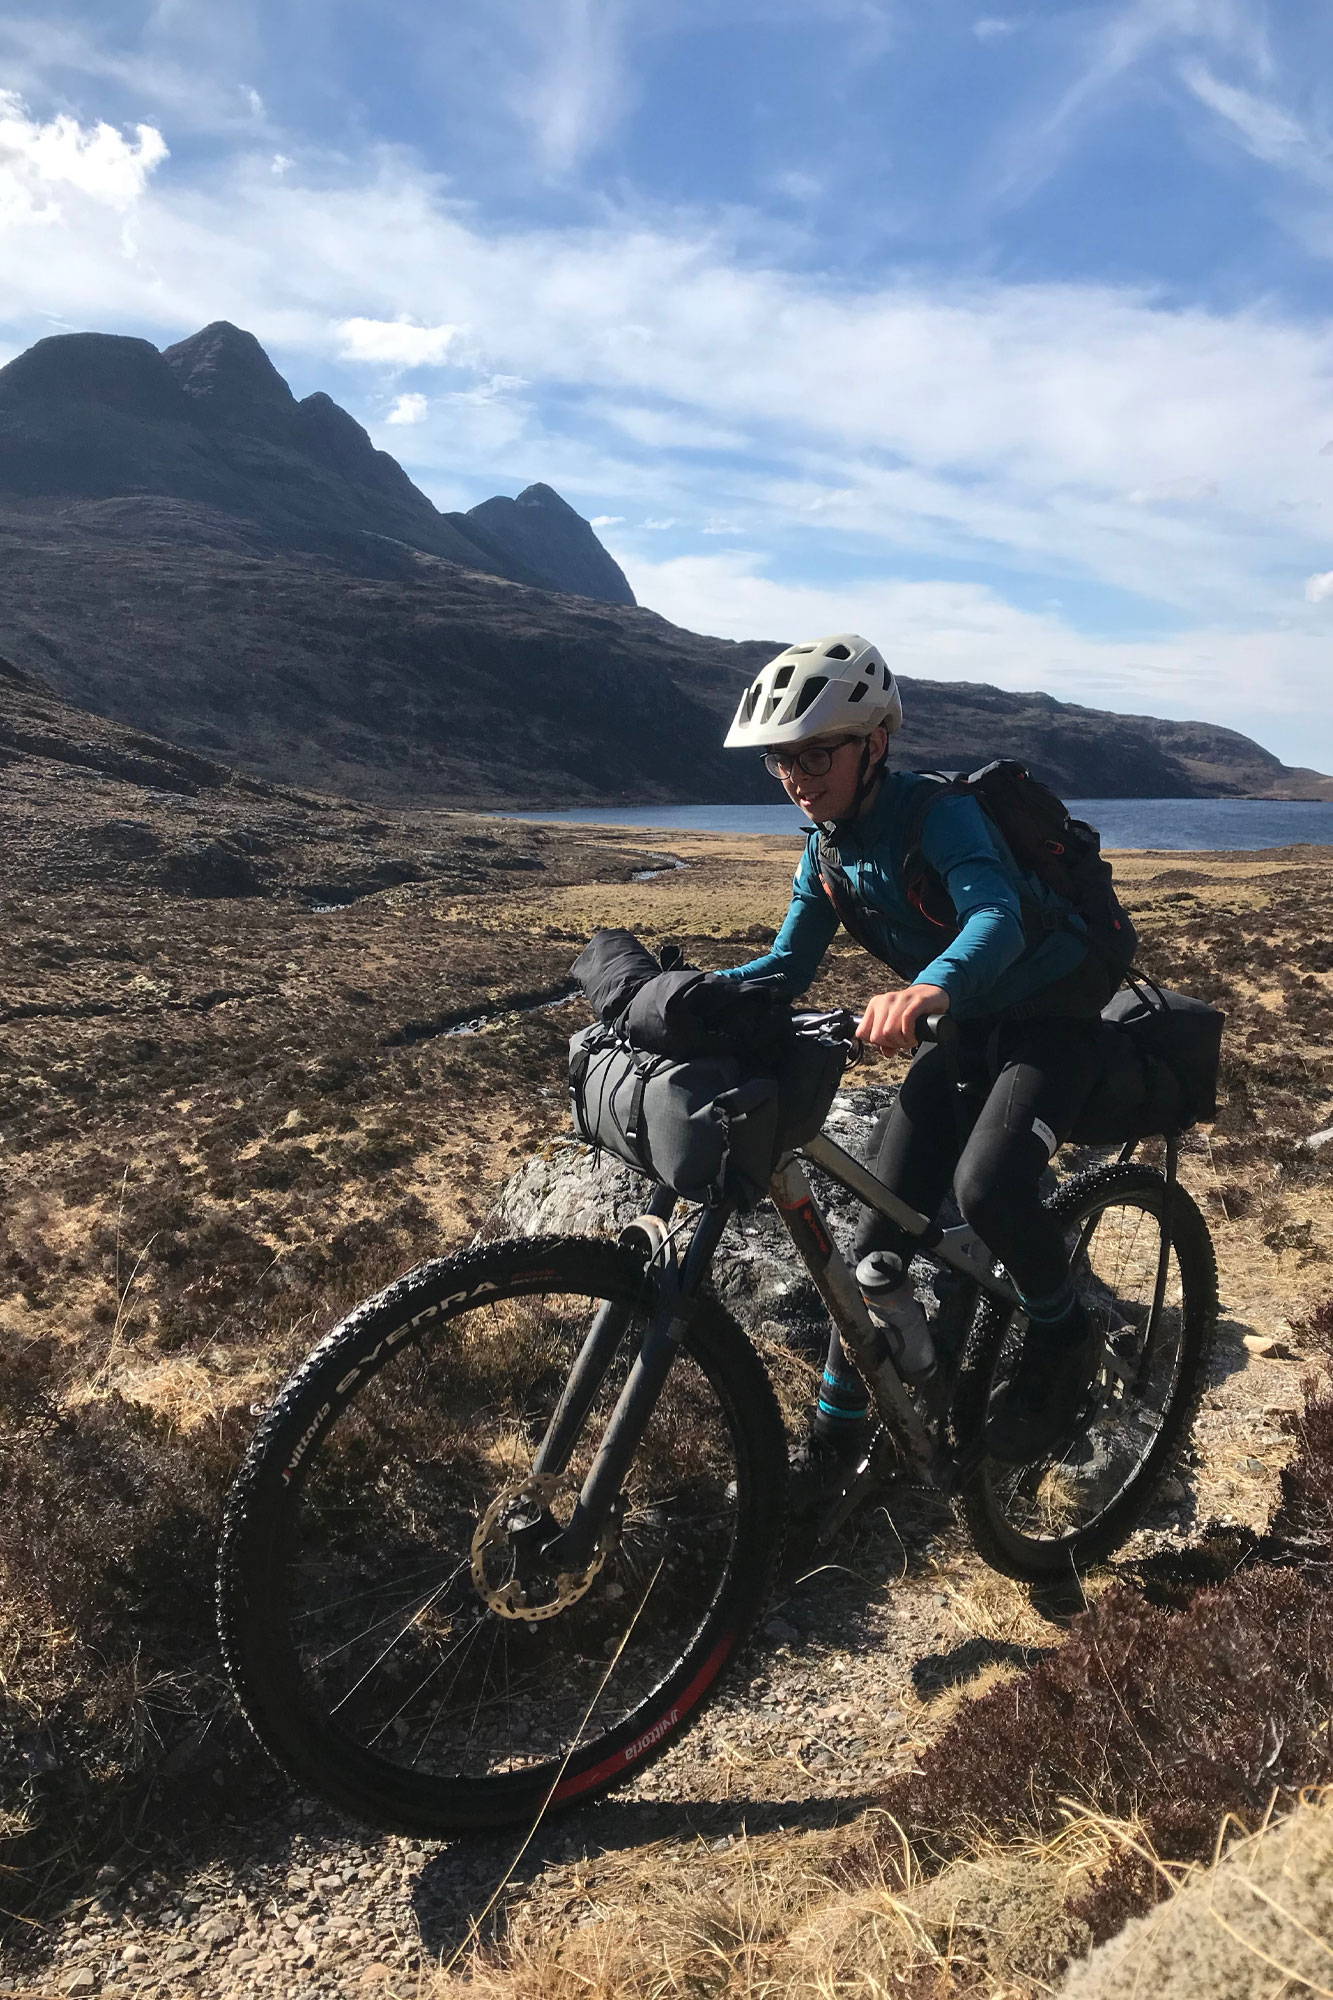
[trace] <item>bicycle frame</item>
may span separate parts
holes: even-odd
[[[966,1225],[944,1231],[889,1191],[877,1177],[822,1133],[777,1163],[769,1193],[804,1265],[883,1417],[928,1477],[939,1452],[924,1411],[910,1393],[864,1303],[852,1273],[827,1228],[802,1165],[802,1156],[903,1230],[934,1261],[956,1272],[1009,1308],[1017,1301],[1008,1279],[995,1272],[990,1251]],[[666,1226],[676,1203],[670,1190],[659,1188],[625,1235],[648,1251],[646,1270],[654,1285],[655,1309],[566,1528],[554,1536],[543,1554],[573,1574],[591,1559],[687,1326],[694,1296],[704,1281],[735,1204],[702,1210],[682,1264]],[[630,1319],[630,1309],[608,1301],[598,1310],[533,1464],[533,1474],[561,1474]]]

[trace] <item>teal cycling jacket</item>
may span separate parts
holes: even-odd
[[[1019,869],[1000,835],[974,798],[944,794],[927,814],[916,844],[944,882],[960,923],[956,936],[932,922],[908,900],[903,871],[920,788],[930,782],[910,772],[888,772],[866,816],[834,824],[831,839],[848,877],[867,932],[883,936],[886,957],[915,983],[938,986],[949,995],[951,1013],[961,1020],[998,1016],[1024,1003],[1078,966],[1087,957],[1082,921],[1054,890]],[[780,977],[792,998],[808,989],[840,925],[808,846],[794,877],[793,898],[774,945],[766,954],[722,975],[741,980]],[[1060,918],[1065,926],[1029,939],[1022,918],[1020,898]]]

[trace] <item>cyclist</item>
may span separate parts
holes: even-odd
[[[857,634],[839,634],[786,649],[766,666],[743,695],[725,747],[757,749],[790,797],[823,833],[837,856],[839,896],[860,940],[908,981],[901,990],[874,993],[856,1026],[859,1039],[885,1052],[908,1049],[923,1018],[947,1012],[956,1023],[959,1073],[985,1099],[962,1152],[950,1068],[939,1045],[927,1043],[917,1054],[882,1130],[874,1169],[889,1188],[919,1211],[934,1216],[952,1183],[963,1216],[1005,1266],[1022,1301],[1029,1328],[1015,1371],[987,1417],[987,1449],[997,1458],[1020,1464],[1042,1456],[1067,1433],[1096,1368],[1097,1346],[1072,1284],[1061,1230],[1041,1206],[1040,1184],[1050,1156],[1067,1135],[1099,1072],[1097,1017],[1118,981],[1084,940],[1082,922],[1051,888],[1020,872],[998,831],[973,797],[943,792],[920,820],[922,776],[886,767],[888,740],[902,727],[901,693],[879,650]],[[812,839],[796,873],[790,907],[771,950],[726,975],[739,980],[780,978],[791,998],[809,987],[841,921]],[[953,933],[927,918],[904,876],[914,825],[917,848],[947,888],[958,922]],[[890,1248],[909,1260],[911,1243],[874,1211],[864,1210],[855,1255]],[[1020,896],[1061,919],[1030,939],[1025,931]]]

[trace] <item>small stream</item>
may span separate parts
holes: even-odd
[[[633,872],[630,879],[635,882],[646,882],[676,872],[688,869],[689,863],[680,859],[672,859],[669,864]]]
[[[581,997],[577,987],[564,986],[554,992],[520,997],[517,1001],[503,1002],[472,1015],[463,1016],[453,1011],[429,1021],[412,1021],[386,1040],[386,1046],[405,1046],[429,1039],[468,1036],[481,1033],[505,1019],[561,1009]]]

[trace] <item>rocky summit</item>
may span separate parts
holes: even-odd
[[[253,335],[221,321],[162,351],[142,339],[88,333],[48,337],[0,371],[0,651],[80,707],[268,780],[390,805],[495,807],[772,800],[777,794],[756,758],[722,750],[721,739],[743,685],[785,640],[733,643],[681,630],[641,606],[588,523],[545,483],[455,514],[441,513],[354,419],[322,392],[297,400]],[[981,685],[904,680],[908,721],[895,758],[915,768],[972,768],[998,756],[1018,757],[1069,797],[1332,797],[1333,779],[1288,767],[1244,736],[1209,724],[1117,715]]]
[[[271,546],[323,554],[355,567],[375,560],[377,540],[422,551],[510,580],[632,604],[630,587],[587,523],[546,486],[533,486],[515,502],[497,497],[466,515],[441,513],[351,416],[320,391],[298,401],[253,335],[221,320],[161,352],[145,340],[90,332],[45,338],[0,371],[0,493],[39,506],[105,502],[150,496],[257,526]],[[200,539],[198,519],[186,514],[180,524],[190,540]],[[159,532],[172,520],[157,513]]]

